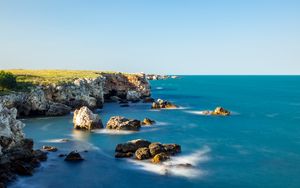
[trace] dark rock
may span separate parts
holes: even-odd
[[[48,111],[46,111],[45,115],[48,116],[60,116],[65,115],[70,113],[71,109],[69,106],[59,103],[50,103]]]
[[[18,174],[18,175],[31,176],[33,172],[33,167],[28,164],[25,163],[20,161],[17,161],[13,163],[13,168],[14,172]]]
[[[174,155],[181,152],[181,146],[177,144],[163,144],[164,150],[165,150],[167,154],[172,155]]]
[[[165,152],[165,150],[162,144],[158,143],[151,143],[149,146],[150,152],[153,157],[158,154],[164,152]]]
[[[64,160],[66,161],[75,162],[81,161],[84,160],[78,152],[74,151],[73,151],[69,153]]]
[[[68,155],[66,154],[59,154],[58,157],[66,157]]]
[[[138,139],[137,140],[133,140],[126,143],[120,144],[117,145],[115,150],[116,152],[125,153],[132,152],[132,153],[136,151],[138,148],[147,147],[152,143],[146,140]]]
[[[33,152],[34,158],[38,159],[40,161],[46,161],[47,159],[47,153],[40,150],[36,150],[34,151]]]
[[[135,157],[139,160],[143,160],[151,158],[151,156],[149,148],[145,147],[144,147],[137,149],[135,153]]]

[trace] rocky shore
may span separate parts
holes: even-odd
[[[33,150],[33,144],[34,144],[32,139],[25,138],[24,134],[22,131],[24,124],[20,121],[16,119],[17,114],[17,110],[14,108],[9,109],[0,104],[0,187],[6,187],[6,184],[16,178],[16,175],[22,175],[28,176],[33,174],[34,168],[38,167],[41,161],[45,161],[47,158],[47,154],[40,150]]]

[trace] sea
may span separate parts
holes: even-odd
[[[47,161],[42,163],[40,167],[36,169],[34,175],[29,177],[18,177],[17,181],[10,184],[11,188],[100,188],[153,188],[157,187],[188,188],[252,188],[256,187],[271,188],[300,188],[300,76],[181,76],[177,79],[151,81],[152,97],[170,101],[179,106],[179,109],[151,110],[151,103],[130,103],[130,107],[121,107],[116,103],[106,103],[103,108],[96,111],[101,117],[104,124],[108,121],[111,116],[122,116],[141,120],[147,117],[156,121],[153,126],[143,127],[139,132],[98,130],[90,132],[74,130],[72,120],[73,114],[60,117],[49,117],[22,119],[26,126],[24,130],[27,137],[34,139],[36,150],[44,145],[57,146],[59,151],[49,153]],[[139,161],[132,159],[114,159],[115,148],[117,144],[129,141],[134,139],[145,139],[152,142],[173,143],[181,144],[182,152],[168,161],[158,165],[152,164],[148,161]],[[66,154],[74,150],[79,151],[85,160],[78,163],[65,162],[63,158],[58,157],[59,154]],[[202,110],[212,110],[219,106],[231,111],[231,116],[210,116],[202,114]],[[191,164],[193,167],[185,167],[177,164]],[[69,139],[66,143],[63,139]]]

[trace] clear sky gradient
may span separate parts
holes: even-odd
[[[129,72],[140,72],[170,74],[300,74],[300,0],[194,0],[118,0],[97,1],[71,0],[0,0],[0,69],[18,68],[39,69],[70,69],[109,70]]]

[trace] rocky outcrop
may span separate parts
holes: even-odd
[[[167,109],[178,108],[178,106],[175,106],[177,105],[171,103],[171,102],[165,100],[159,99],[155,102],[153,102],[151,108],[154,109]]]
[[[76,129],[83,129],[87,130],[98,129],[103,128],[102,120],[98,114],[93,114],[93,112],[85,106],[79,109],[75,110],[74,112],[73,121],[75,130]]]
[[[67,156],[66,156],[64,160],[70,162],[79,162],[84,160],[81,155],[77,152],[75,151],[70,152]]]
[[[106,128],[109,129],[122,130],[137,131],[139,130],[141,126],[141,122],[138,120],[132,119],[128,119],[124,117],[120,116],[112,116],[107,123]]]
[[[48,100],[42,87],[35,87],[31,92],[27,93],[14,93],[9,95],[1,96],[0,101],[0,103],[9,108],[14,108],[18,109],[18,117],[21,116],[40,116],[44,115],[51,116],[55,116],[64,115],[70,113],[71,108],[63,104],[58,103],[51,101]]]
[[[9,109],[0,104],[0,182],[7,183],[15,179],[16,178],[16,174],[21,175],[32,175],[35,167],[39,166],[40,161],[43,161],[47,159],[46,153],[39,150],[33,150],[33,140],[24,138],[24,135],[22,131],[24,124],[20,121],[16,119],[17,114],[17,110],[14,108]]]
[[[105,78],[104,91],[104,98],[109,100],[111,96],[116,96],[122,99],[133,100],[139,100],[142,98],[150,96],[150,86],[144,74],[133,74],[113,73],[102,74]]]
[[[137,140],[133,140],[122,144],[118,144],[116,147],[115,152],[115,157],[118,158],[130,158],[134,155],[136,159],[141,160],[145,160],[150,159],[154,163],[159,163],[164,161],[170,159],[170,156],[177,154],[181,152],[181,146],[177,144],[170,144],[152,143],[146,140],[139,139]]]
[[[211,112],[211,115],[217,115],[226,116],[230,115],[230,111],[227,110],[221,107],[217,107],[214,111]]]
[[[155,121],[148,118],[145,118],[141,123],[141,125],[147,126],[148,125],[152,125],[156,122]]]

